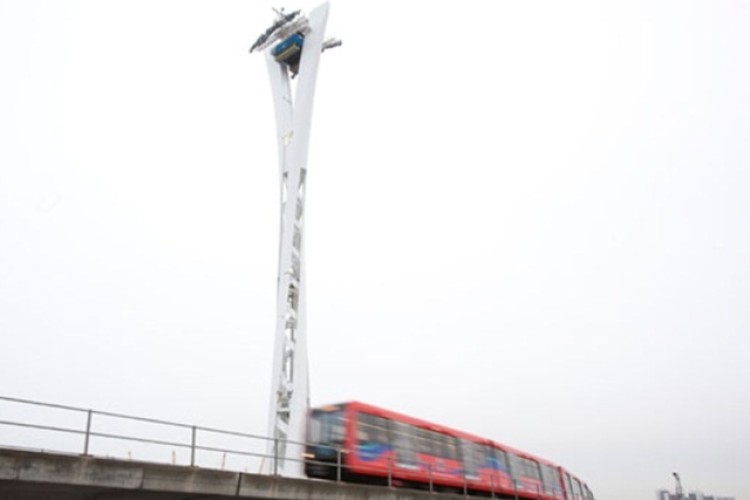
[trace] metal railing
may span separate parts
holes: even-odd
[[[182,466],[249,471],[247,462],[238,467],[226,466],[227,455],[253,460],[260,473],[268,460],[270,474],[278,475],[279,455],[278,451],[281,441],[264,436],[150,418],[10,397],[0,396],[0,404],[7,404],[17,409],[22,406],[45,410],[65,412],[66,416],[76,415],[80,418],[77,425],[64,425],[51,422],[53,416],[43,415],[39,424],[28,421],[6,419],[0,405],[0,430],[7,428],[23,429],[76,437],[79,441],[66,445],[49,445],[47,438],[40,441],[48,446],[31,445],[19,446],[17,440],[0,432],[0,446],[31,449],[41,451],[70,452],[87,456],[94,456],[166,463],[170,461],[145,450],[141,456],[133,456],[128,449],[127,455],[114,447],[101,445],[114,442],[133,443],[171,449],[171,463],[177,465],[175,449],[183,450],[189,457]],[[335,469],[331,476],[340,483],[347,472],[345,460],[346,451],[339,447],[288,440],[285,445],[299,447],[299,459],[288,459],[298,462],[304,462],[309,465]],[[156,437],[147,436],[144,431],[127,433],[107,430],[107,422],[116,422],[115,429],[122,429],[126,423],[146,424],[160,429]],[[424,485],[429,492],[440,491],[441,483],[446,484],[445,477],[440,478],[440,473],[427,464],[428,483]],[[402,467],[389,456],[386,476],[383,481],[389,488],[399,485],[396,468]],[[467,474],[464,469],[462,483],[457,489],[467,497],[480,483],[479,478]],[[335,454],[335,462],[314,460],[305,452],[311,445],[320,450],[328,449]],[[537,489],[536,494],[523,490],[514,478],[513,487],[515,499],[533,497],[542,498],[543,492]],[[221,455],[220,465],[199,460],[199,453]],[[210,445],[211,435],[227,438],[232,442],[231,446]],[[492,498],[501,493],[502,488],[491,478],[490,494]],[[183,437],[175,439],[162,438],[166,430],[178,432]],[[381,466],[372,466],[372,475],[381,475],[385,472]],[[360,464],[356,467],[359,472],[367,472],[367,467]],[[95,441],[100,449],[96,452],[92,451]],[[57,421],[66,419],[58,417]]]
[[[0,427],[30,430],[79,437],[79,444],[56,445],[47,439],[33,439],[31,444],[17,436],[0,434],[0,446],[6,446],[44,451],[68,452],[112,458],[142,459],[165,463],[170,461],[162,458],[154,458],[154,452],[144,451],[140,457],[134,457],[130,451],[126,455],[116,447],[104,445],[103,441],[118,441],[171,449],[173,465],[177,463],[175,450],[185,450],[190,460],[183,464],[193,467],[202,466],[197,459],[200,452],[222,455],[221,466],[208,466],[212,468],[225,468],[226,456],[251,457],[262,467],[270,460],[270,469],[274,475],[278,473],[279,455],[279,442],[275,441],[273,446],[268,445],[274,438],[241,432],[232,431],[157,419],[4,396],[0,396],[0,402],[16,407],[25,406],[51,411],[63,411],[66,415],[35,415],[37,422],[31,422],[26,419],[8,419],[0,406]],[[156,437],[148,436],[154,432],[137,431],[129,433],[106,430],[112,426],[112,421],[126,422],[160,427]],[[233,446],[212,445],[210,436],[219,436],[234,442]],[[300,458],[292,460],[303,462],[302,456],[306,443],[289,440],[285,445],[298,447]],[[70,421],[70,415],[78,415],[81,421],[76,425],[57,423],[62,420]],[[161,438],[161,434],[174,434],[174,430],[182,434],[181,438]],[[95,440],[99,446],[97,452],[92,451]],[[121,430],[128,425],[114,425]]]

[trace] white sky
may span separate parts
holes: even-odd
[[[600,499],[652,499],[657,488],[672,487],[671,471],[681,471],[686,488],[750,499],[750,33],[750,1],[565,2],[333,2],[328,33],[344,39],[344,47],[326,53],[321,61],[309,163],[306,231],[309,340],[313,404],[359,399],[496,439],[559,462],[586,480]],[[278,226],[277,159],[269,84],[263,58],[246,50],[272,19],[271,3],[244,1],[0,1],[0,393],[265,434],[273,337]]]

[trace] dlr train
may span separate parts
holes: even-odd
[[[595,500],[588,485],[563,468],[549,461],[493,441],[367,404],[353,401],[312,409],[308,418],[307,443],[305,454],[305,472],[308,477],[414,488],[500,498],[515,498],[545,500]]]

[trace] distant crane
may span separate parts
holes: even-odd
[[[676,484],[675,487],[675,496],[677,500],[683,500],[684,497],[683,492],[683,488],[681,482],[680,476],[677,472],[673,472],[673,475],[675,479]]]

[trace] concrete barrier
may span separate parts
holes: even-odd
[[[401,489],[299,479],[292,479],[234,472],[84,456],[29,451],[0,448],[0,499],[19,500],[57,499],[62,500],[170,500],[238,498],[249,500],[434,500],[466,500],[463,496],[430,493]]]

